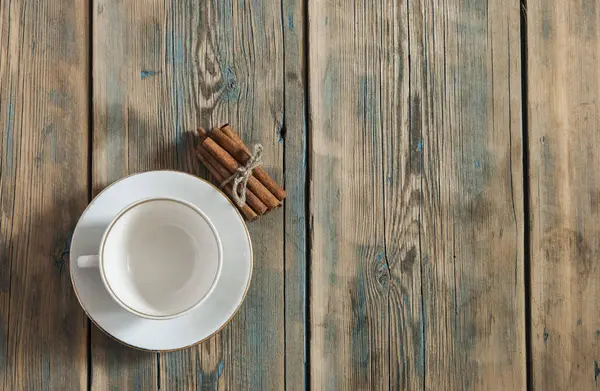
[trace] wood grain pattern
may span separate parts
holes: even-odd
[[[435,1],[433,5],[410,2],[409,9],[410,124],[412,167],[421,174],[420,251],[425,354],[424,359],[425,387],[448,390],[479,389],[524,389],[526,385],[525,348],[522,143],[520,71],[520,9],[517,3],[507,4],[501,1],[477,2]]]
[[[307,341],[306,325],[307,321],[306,307],[308,303],[306,287],[308,275],[307,270],[306,206],[307,196],[306,179],[308,167],[307,160],[306,84],[305,19],[304,0],[282,0],[282,7],[284,50],[284,83],[285,87],[284,106],[285,117],[280,137],[283,141],[285,156],[284,178],[287,196],[284,206],[285,210],[284,242],[285,250],[285,389],[291,391],[295,390],[302,391],[307,389],[306,379],[307,371],[307,354],[305,346]]]
[[[283,147],[278,141],[283,114],[283,62],[280,5],[272,1],[260,3],[251,2],[215,1],[190,4],[191,9],[184,10],[173,1],[171,14],[175,15],[173,24],[165,27],[190,46],[189,58],[184,61],[187,71],[178,73],[178,77],[192,85],[195,92],[190,102],[203,126],[209,128],[229,122],[247,143],[261,142],[264,146],[265,168],[277,183],[282,183]],[[255,260],[252,282],[244,304],[228,326],[210,341],[200,345],[194,353],[170,353],[161,355],[161,388],[170,389],[190,388],[215,389],[283,389],[284,372],[283,273],[283,215],[279,210],[274,212],[249,225]]]
[[[523,215],[519,15],[519,5],[506,6],[497,1],[486,3],[450,1],[394,3],[382,1],[373,6],[311,1],[309,5],[310,110],[312,123],[311,211],[314,216],[311,285],[311,382],[315,389],[502,389],[525,388],[525,352]]]
[[[500,1],[428,0],[353,2],[338,0],[206,0],[103,0],[89,1],[0,1],[0,390],[86,389],[89,380],[92,389],[189,390],[361,389],[520,390],[526,388],[526,338],[530,338],[533,390],[600,389],[600,290],[599,241],[600,177],[595,172],[598,119],[598,7],[594,1],[527,0],[527,36],[519,27],[519,4]],[[247,143],[261,142],[265,147],[265,170],[289,192],[283,207],[249,225],[256,257],[252,285],[241,309],[226,327],[203,344],[178,352],[158,354],[126,348],[91,326],[91,380],[86,355],[88,323],[75,298],[68,275],[70,233],[88,198],[123,176],[152,169],[174,169],[207,176],[192,152],[187,132],[202,126],[208,128],[230,122]],[[523,145],[520,38],[527,38],[528,134],[529,145]],[[524,215],[523,150],[529,154],[530,215]],[[525,218],[530,221],[531,280],[524,280]],[[89,90],[93,93],[93,167],[88,167]],[[525,335],[525,283],[531,284],[531,335]],[[90,45],[93,49],[93,85],[89,85]]]
[[[87,386],[87,368],[86,351],[87,321],[71,287],[68,264],[71,232],[87,201],[88,104],[87,85],[89,79],[88,6],[86,1],[59,0],[50,2],[0,1],[0,390],[85,390]]]
[[[552,1],[529,1],[527,10],[529,123],[529,136],[531,199],[530,215],[531,227],[531,338],[533,365],[533,386],[534,390],[600,389],[600,266],[597,261],[600,250],[600,228],[597,222],[600,215],[600,176],[597,169],[600,158],[597,148],[600,138],[598,131],[600,120],[598,113],[600,85],[597,67],[600,16],[597,3],[588,1],[564,2]]]
[[[373,6],[358,1],[349,6],[342,1],[323,2],[311,0],[309,4],[309,74],[311,138],[310,187],[310,202],[312,237],[310,285],[310,324],[311,388],[316,390],[387,389],[389,385],[389,311],[388,307],[389,271],[385,253],[382,167],[383,163],[380,94],[383,82],[379,74],[383,44],[371,38],[381,30],[381,18],[394,17],[381,11],[380,4]]]
[[[385,231],[385,253],[380,258],[390,269],[389,295],[388,299],[389,311],[390,377],[389,390],[425,390],[425,321],[422,291],[422,252],[420,238],[422,215],[423,151],[420,119],[417,111],[420,94],[412,94],[412,89],[420,83],[421,77],[416,61],[409,62],[409,58],[419,57],[423,46],[417,42],[411,42],[415,32],[422,24],[419,19],[420,12],[418,3],[408,2],[394,6],[393,2],[386,1],[382,6],[389,16],[381,19],[380,70],[373,66],[374,77],[365,80],[364,94],[376,95],[380,112],[378,125],[383,133],[383,165],[382,169],[384,192],[383,196]]]
[[[202,125],[207,128],[230,123],[248,145],[259,142],[264,146],[264,168],[277,183],[283,183],[283,145],[279,140],[283,117],[283,44],[280,2],[266,1],[261,3],[246,1],[212,1],[196,4],[197,13],[203,16],[201,20],[191,22],[188,26],[176,26],[184,38],[200,48],[192,58],[197,71],[188,75],[198,90],[196,106],[205,107]],[[163,355],[161,363],[161,386],[168,390],[182,374],[195,369],[192,385],[206,389],[228,389],[241,390],[282,389],[284,385],[284,341],[283,212],[278,209],[249,225],[255,260],[252,281],[244,304],[228,326],[210,343],[204,343],[197,350],[196,359],[180,365],[177,354]],[[180,12],[184,21],[194,12]]]
[[[157,2],[146,2],[143,7],[135,7],[135,2],[123,2],[116,0],[102,0],[95,3],[93,9],[93,160],[92,183],[94,196],[115,180],[140,171],[162,168],[178,168],[183,166],[181,122],[189,118],[188,111],[177,105],[177,81],[166,84],[157,82],[162,67],[172,66],[183,48],[165,47],[167,36],[164,30],[164,4]],[[92,373],[92,390],[119,389],[155,389],[157,385],[158,362],[156,354],[136,350],[122,346],[92,325],[91,357]],[[174,104],[164,106],[162,101],[168,99]],[[134,14],[138,23],[132,23]]]
[[[185,141],[185,133],[201,126],[208,128],[230,122],[246,141],[263,143],[265,170],[280,184],[283,179],[283,145],[278,142],[283,115],[283,77],[282,26],[280,4],[273,1],[264,3],[223,1],[136,1],[102,0],[94,7],[94,125],[94,184],[95,191],[125,174],[160,168],[178,169],[205,176]],[[108,356],[98,334],[94,334],[93,352],[94,386],[99,389],[106,384],[129,388],[150,389],[155,386],[165,389],[214,389],[220,385],[228,389],[278,389],[283,387],[284,370],[283,210],[277,210],[250,226],[255,258],[253,280],[244,305],[230,324],[216,336],[200,345],[185,351],[161,354],[157,363],[148,354],[116,349]],[[111,369],[110,361],[123,367],[118,373]]]

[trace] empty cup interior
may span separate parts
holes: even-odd
[[[102,251],[101,271],[111,291],[118,301],[133,312],[146,317],[171,317],[182,313],[198,304],[211,290],[218,277],[220,266],[220,247],[216,232],[205,216],[192,206],[176,200],[166,199],[155,199],[142,202],[131,207],[114,222],[107,232]]]

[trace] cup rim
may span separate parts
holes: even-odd
[[[182,316],[196,308],[206,300],[213,292],[220,277],[223,260],[223,253],[221,239],[214,225],[208,216],[200,209],[194,205],[188,202],[178,198],[160,196],[162,197],[150,197],[137,200],[126,206],[113,218],[103,234],[100,245],[99,254],[99,266],[100,274],[104,284],[112,298],[123,308],[129,312],[137,316],[148,319],[157,320],[167,320]],[[122,301],[114,291],[109,282],[104,269],[104,251],[107,239],[111,230],[118,220],[134,208],[148,202],[154,201],[166,201],[178,203],[191,209],[204,219],[212,231],[217,243],[218,253],[217,259],[218,263],[217,271],[211,285],[204,295],[197,301],[187,308],[174,314],[163,315],[156,315],[148,314],[133,308]]]

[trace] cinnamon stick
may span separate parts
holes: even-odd
[[[241,139],[233,129],[230,124],[224,124],[220,129],[229,137],[235,141],[240,142],[245,145]],[[249,151],[246,147],[246,150],[249,154]]]
[[[220,174],[218,169],[210,163],[202,153],[198,153],[197,156],[199,159],[210,172],[217,182],[222,183],[226,179]],[[238,207],[238,208],[246,220],[251,221],[255,220],[258,216],[254,210],[248,205],[244,205],[242,208]],[[233,189],[231,184],[227,184],[223,189],[228,195],[231,199],[233,193]]]
[[[201,144],[197,151],[200,158],[200,156],[210,164],[218,173],[221,178],[220,183],[224,182],[228,178],[233,174],[216,159],[204,148],[203,148]],[[259,216],[267,212],[268,208],[251,190],[247,188],[246,191],[246,202]]]
[[[241,165],[245,165],[251,157],[250,151],[229,125],[224,125],[221,129],[216,128],[207,134],[214,140],[238,161]],[[286,193],[267,173],[262,167],[258,167],[253,170],[253,174],[280,202],[286,197]]]
[[[201,145],[231,172],[235,172],[241,165],[224,149],[211,138],[205,138]],[[247,183],[247,187],[266,205],[269,210],[279,206],[281,203],[264,185],[253,176],[250,176]]]
[[[201,144],[208,135],[204,128],[200,127],[197,130],[197,132],[199,136],[200,140],[199,139],[199,144]]]

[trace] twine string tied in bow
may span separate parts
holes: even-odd
[[[262,160],[263,146],[260,144],[254,144],[252,155],[245,165],[238,167],[232,175],[222,183],[220,187],[222,188],[232,181],[233,186],[232,196],[234,201],[238,207],[243,207],[246,203],[246,193],[247,183],[252,174],[252,170],[262,165]]]

